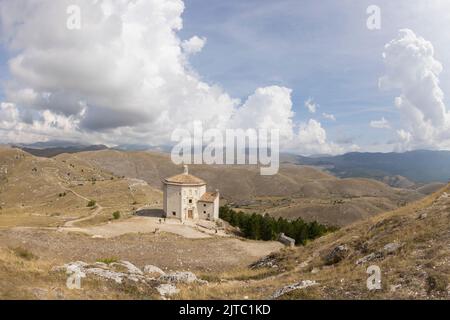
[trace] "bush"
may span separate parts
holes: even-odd
[[[90,200],[87,205],[87,207],[90,207],[91,208],[96,206],[96,201],[94,200]]]
[[[240,228],[245,237],[250,239],[267,241],[276,240],[279,234],[283,233],[292,238],[297,242],[295,243],[304,245],[309,240],[315,239],[329,232],[337,230],[335,227],[330,227],[317,223],[316,221],[308,223],[299,218],[299,219],[293,221],[289,221],[283,218],[275,219],[267,214],[263,216],[255,213],[251,214],[246,214],[242,212],[237,212],[227,207],[221,207],[219,216],[223,220],[229,222],[232,226]]]
[[[119,211],[117,211],[112,214],[114,219],[116,220],[120,219],[121,215]]]
[[[18,257],[29,261],[37,259],[37,255],[36,257],[33,253],[26,249],[22,247],[16,247],[14,248],[10,248],[11,251]]]

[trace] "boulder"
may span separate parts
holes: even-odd
[[[348,256],[350,251],[348,247],[345,245],[340,245],[336,247],[333,250],[327,254],[324,259],[326,265],[331,265],[335,264],[339,262]]]
[[[271,299],[276,299],[281,296],[295,290],[302,289],[309,287],[314,286],[318,284],[316,281],[310,280],[304,280],[297,283],[290,285],[284,287],[278,290],[268,298]]]
[[[151,265],[146,265],[144,268],[144,273],[147,274],[152,274],[165,275],[165,272],[161,269],[158,267]]]
[[[385,245],[383,249],[385,252],[389,254],[394,253],[400,249],[403,246],[402,243],[394,242],[395,243],[390,243]]]
[[[374,252],[361,258],[356,261],[356,264],[359,265],[375,260],[383,257],[383,254],[379,252]]]

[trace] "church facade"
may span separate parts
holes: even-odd
[[[189,174],[187,165],[185,166],[184,173],[163,180],[164,188],[164,207],[165,217],[169,219],[177,219],[183,222],[191,220],[205,220],[214,221],[219,219],[219,203],[220,195],[218,191],[214,192],[206,192],[206,182],[199,178]]]

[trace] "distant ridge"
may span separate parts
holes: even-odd
[[[109,148],[104,145],[98,145],[84,146],[80,145],[78,146],[59,147],[41,148],[35,148],[20,146],[14,146],[12,147],[17,148],[38,157],[43,157],[50,158],[62,154],[66,153],[70,154],[87,151],[94,151],[105,150]]]
[[[393,176],[401,176],[417,183],[442,182],[447,183],[450,179],[450,151],[440,151],[419,150],[402,153],[359,153],[355,152],[337,156],[330,156],[313,158],[309,157],[287,155],[286,158],[288,162],[295,162],[296,164],[318,166],[322,167],[339,177],[345,178],[352,177],[361,177],[372,178],[382,180],[386,177]]]

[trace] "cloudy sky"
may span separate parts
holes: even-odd
[[[276,128],[280,130],[282,149],[302,154],[336,154],[351,151],[400,151],[416,149],[450,149],[450,113],[445,96],[450,90],[450,10],[450,1],[440,0],[419,1],[403,0],[352,1],[260,0],[13,0],[0,0],[0,143],[23,143],[60,139],[87,143],[160,145],[170,143],[171,134],[175,128],[191,128],[193,121],[202,121],[205,128]],[[381,11],[381,29],[370,30],[367,26],[369,5],[377,5]],[[73,5],[80,7],[81,28],[69,29],[67,8]]]

